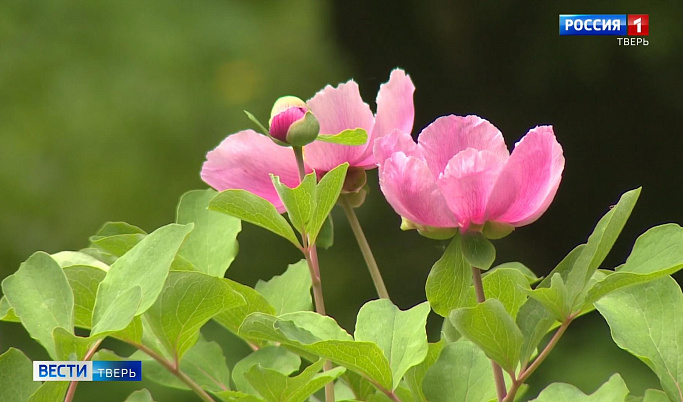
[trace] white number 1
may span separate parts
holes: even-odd
[[[635,24],[637,29],[637,33],[641,33],[641,18],[637,18],[639,19],[634,20],[634,24]]]

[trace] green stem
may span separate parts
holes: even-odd
[[[65,402],[71,402],[74,396],[78,385],[78,381],[71,381],[68,388],[64,401]],[[82,361],[87,361],[91,359],[94,354],[104,339],[103,338],[96,341],[93,345],[87,352]]]
[[[388,292],[372,252],[358,219],[353,208],[348,199],[345,195],[341,195],[339,201],[345,213],[358,244],[367,266],[377,292],[379,297],[385,299],[390,299]]]
[[[175,364],[161,356],[151,349],[142,344],[134,343],[129,343],[154,359],[176,377],[183,382],[205,402],[215,402],[215,400],[199,385],[183,372],[180,370],[179,365]]]
[[[499,402],[503,401],[507,393],[503,372],[501,367],[492,359],[491,362],[498,399]],[[472,266],[472,276],[476,295],[478,303],[483,303],[485,300],[485,296],[483,287],[481,269]]]
[[[303,231],[302,234],[302,242],[304,254],[311,275],[313,292],[316,312],[322,315],[326,315],[326,311],[324,301],[322,289],[316,243],[311,244],[307,234]],[[303,147],[292,146],[297,165],[300,182],[304,180],[305,174],[305,166],[303,156]],[[334,383],[330,382],[325,385],[325,396],[326,402],[335,402],[334,389]],[[323,367],[324,372],[332,369],[332,362],[326,361]]]
[[[574,318],[574,316],[570,316],[560,326],[543,350],[536,358],[532,364],[521,372],[518,378],[514,379],[513,383],[506,397],[502,402],[512,402],[517,392],[526,379],[536,370],[549,354],[556,345]]]

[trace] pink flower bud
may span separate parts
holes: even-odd
[[[306,105],[301,99],[291,96],[286,96],[277,100],[274,105],[271,114],[269,134],[275,139],[287,145],[302,146],[311,143],[316,139],[320,129],[318,121],[308,109]]]

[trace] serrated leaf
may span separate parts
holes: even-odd
[[[154,402],[154,398],[153,400],[151,393],[146,389],[143,389],[135,391],[128,396],[124,402]]]
[[[287,211],[292,224],[300,233],[304,233],[308,224],[312,217],[315,207],[316,173],[311,173],[306,175],[301,183],[296,188],[290,188],[280,182],[280,178],[271,174],[271,178],[274,186]]]
[[[297,247],[301,247],[300,243],[291,227],[284,217],[279,214],[273,204],[262,198],[245,190],[237,189],[231,189],[218,193],[209,203],[209,210],[220,212],[238,218],[266,229],[288,240]]]
[[[232,290],[240,294],[245,300],[246,304],[229,309],[224,310],[212,318],[217,322],[232,332],[238,334],[239,329],[246,317],[253,313],[262,313],[270,315],[276,315],[275,308],[270,305],[263,295],[262,295],[255,290],[247,286],[228,279],[223,279],[224,282],[230,286]]]
[[[495,260],[495,248],[491,242],[480,233],[474,232],[472,233],[465,233],[460,235],[461,247],[464,258],[472,266],[480,269],[484,271],[489,269]]]
[[[558,272],[552,275],[550,287],[544,287],[527,291],[528,295],[539,302],[552,313],[556,321],[564,321],[571,313],[571,306],[567,289],[561,276]]]
[[[610,326],[612,337],[618,346],[637,357],[652,369],[659,378],[663,388],[671,400],[680,400],[683,393],[679,384],[683,383],[683,372],[679,369],[683,364],[683,353],[680,348],[683,343],[683,295],[679,286],[672,278],[668,277],[612,292],[594,304]]]
[[[459,332],[482,349],[488,357],[500,364],[502,368],[509,373],[514,371],[518,363],[524,339],[522,333],[511,316],[507,312],[501,302],[495,299],[490,299],[471,308],[462,308],[452,311],[449,318]]]
[[[218,392],[230,389],[230,373],[221,347],[215,342],[210,342],[200,339],[187,352],[180,363],[180,370],[204,389],[211,392]],[[142,360],[144,377],[167,387],[189,390],[188,386],[156,361],[147,355],[137,351],[130,359]]]
[[[192,229],[193,225],[186,225],[170,224],[154,231],[115,262],[98,288],[92,321],[94,334],[124,329],[130,322],[125,320],[130,316],[131,306],[137,304],[136,308],[133,312],[133,316],[144,313],[155,301],[162,289],[170,267],[179,248],[185,238]],[[117,312],[124,303],[127,308],[121,312]],[[140,297],[136,304],[134,299],[139,291]]]
[[[220,278],[197,272],[170,272],[158,298],[145,314],[148,323],[165,348],[167,353],[182,361],[183,354],[198,340],[200,328],[211,318],[223,310],[243,305],[245,300]]]
[[[429,368],[422,383],[422,389],[427,400],[433,402],[486,402],[496,398],[496,391],[490,361],[482,351],[469,341],[460,341],[445,346],[435,363]]]
[[[320,316],[326,320],[312,319],[311,313],[301,312],[285,315],[283,319],[259,313],[255,313],[248,316],[240,328],[239,335],[251,338],[279,342],[290,347],[307,354],[325,358],[356,372],[366,377],[385,389],[392,389],[392,372],[388,362],[381,349],[375,343],[348,340],[348,334],[344,335],[345,331],[340,328],[334,329],[331,322],[332,318]],[[292,321],[284,321],[294,315],[299,322],[307,327],[303,328]],[[341,339],[322,340],[319,336],[335,336]],[[301,318],[307,318],[307,323]]]
[[[311,278],[307,262],[304,259],[295,264],[290,264],[287,269],[282,275],[276,276],[265,282],[259,280],[255,287],[258,292],[262,294],[275,309],[278,315],[288,313],[299,311],[307,311],[312,309],[311,288]]]
[[[74,297],[68,281],[61,267],[47,254],[43,252],[37,252],[27,259],[14,274],[6,278],[2,283],[2,289],[14,311],[32,338],[36,339],[54,359],[56,352],[52,332],[55,328],[61,327],[73,332],[74,324]]]
[[[573,385],[562,383],[555,383],[550,385],[542,391],[536,399],[532,400],[536,402],[624,402],[625,399],[629,392],[628,388],[619,374],[613,374],[608,381],[592,394],[587,395]]]
[[[255,351],[236,363],[232,372],[232,378],[237,390],[245,393],[256,394],[256,391],[245,378],[244,374],[256,365],[277,371],[285,375],[289,375],[299,370],[301,363],[300,357],[284,348],[279,346],[266,346]]]
[[[289,377],[275,370],[264,368],[259,365],[254,365],[244,375],[245,378],[251,385],[266,401],[273,402],[302,402],[307,401],[308,397],[344,373],[345,369],[342,367],[337,367],[327,371],[319,372],[323,365],[324,361],[322,359],[304,369],[301,374],[294,377]]]
[[[339,144],[343,145],[356,146],[365,145],[368,140],[368,135],[366,130],[359,128],[353,129],[347,129],[337,134],[331,135],[327,135],[323,134],[319,135],[316,139],[317,140],[329,143]]]
[[[33,368],[31,360],[23,354],[20,350],[14,348],[10,348],[0,356],[0,401],[26,401],[39,387],[41,383],[33,381]]]
[[[199,271],[217,277],[222,278],[238,252],[238,243],[236,238],[241,230],[241,221],[234,217],[208,210],[209,201],[214,198],[217,192],[211,189],[189,191],[181,196],[177,209],[176,222],[181,224],[194,223],[194,230],[187,236],[178,253],[181,256]]]
[[[667,224],[652,228],[639,237],[636,241],[633,249],[625,264],[615,272],[610,274],[598,281],[589,289],[584,303],[588,305],[598,300],[606,294],[618,289],[658,279],[672,274],[683,268],[683,228],[675,224]]]
[[[599,221],[580,255],[576,260],[564,279],[571,300],[580,298],[586,284],[603,261],[611,249],[629,217],[638,199],[641,188],[624,193],[617,204],[606,214]],[[581,304],[573,303],[573,308],[580,308]]]
[[[336,167],[324,175],[316,187],[315,194],[315,208],[307,229],[311,244],[315,242],[323,225],[338,199],[341,191],[349,164],[345,163]]]
[[[418,305],[406,311],[402,311],[386,298],[369,302],[362,306],[358,314],[354,336],[355,340],[372,342],[378,345],[389,362],[393,376],[393,390],[397,387],[407,370],[423,361],[428,352],[428,345],[425,327],[430,308],[427,302]]]
[[[437,360],[442,351],[447,344],[445,340],[442,340],[436,343],[430,343],[428,346],[428,352],[423,361],[419,364],[410,368],[406,373],[404,378],[410,389],[413,397],[415,401],[419,401],[426,402],[427,400],[424,394],[422,386],[426,374],[431,367]]]
[[[471,276],[471,266],[465,259],[461,250],[459,239],[459,234],[456,234],[446,249],[442,257],[433,265],[428,277],[425,288],[427,298],[433,310],[438,314],[446,318],[451,310],[467,305],[469,289],[472,283]]]

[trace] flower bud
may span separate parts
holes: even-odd
[[[320,129],[319,122],[309,110],[306,104],[299,98],[292,96],[286,96],[278,99],[275,103],[271,112],[269,135],[276,140],[287,145],[299,146],[303,146],[312,142],[317,138]]]

